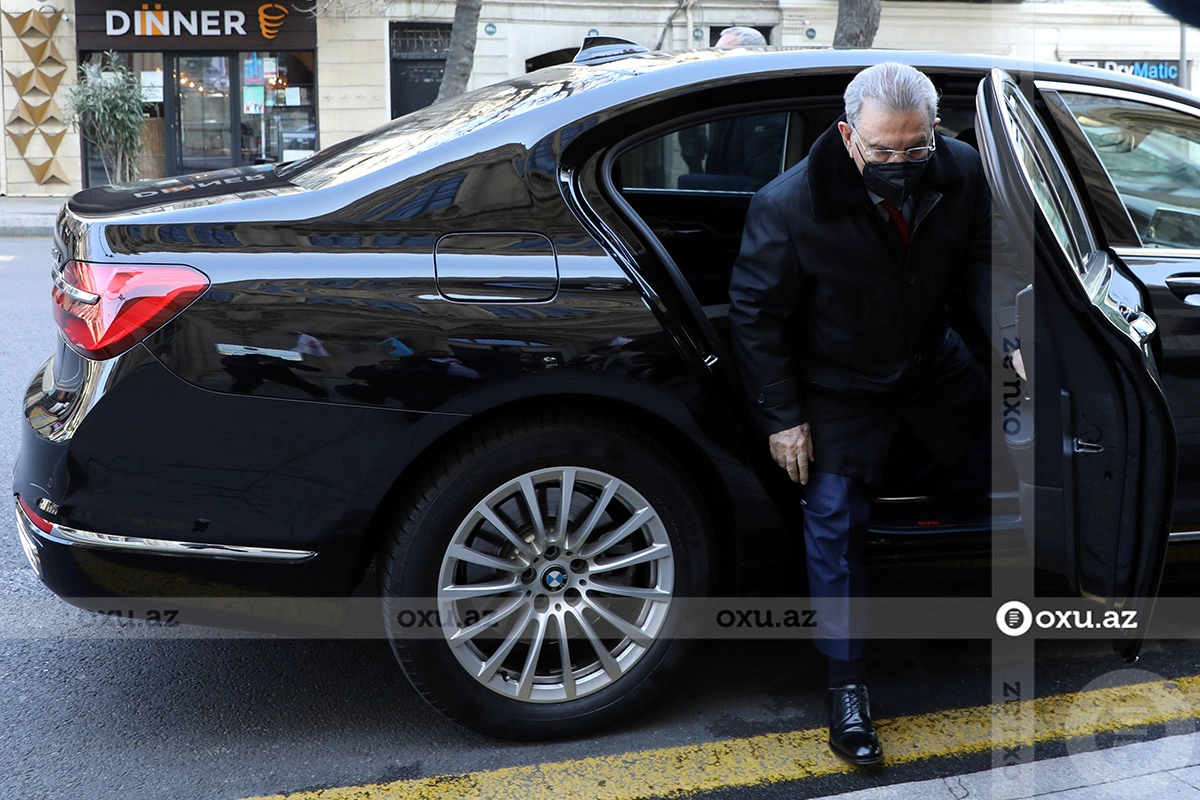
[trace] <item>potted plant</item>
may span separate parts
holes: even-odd
[[[69,90],[67,101],[67,120],[98,153],[108,181],[120,183],[136,180],[138,176],[136,157],[142,147],[143,114],[144,98],[139,80],[114,51],[107,51],[99,64],[94,62],[81,65],[78,83]]]

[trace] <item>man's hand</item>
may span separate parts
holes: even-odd
[[[770,452],[777,464],[786,469],[792,481],[807,484],[810,461],[814,461],[813,448],[809,423],[805,423],[796,427],[772,434],[769,438]]]

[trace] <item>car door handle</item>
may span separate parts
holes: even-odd
[[[1169,290],[1177,297],[1189,305],[1200,306],[1200,275],[1186,275],[1182,274],[1168,277],[1165,282]]]

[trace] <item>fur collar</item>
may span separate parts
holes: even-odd
[[[870,204],[864,182],[853,161],[846,153],[836,121],[814,143],[806,159],[809,189],[814,215],[822,220],[850,214]],[[963,183],[962,173],[952,149],[940,132],[935,131],[936,150],[922,179],[920,192],[934,190],[942,192]]]

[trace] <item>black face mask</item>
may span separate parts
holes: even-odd
[[[928,163],[927,159],[923,161],[913,161],[878,163],[866,163],[862,172],[865,183],[868,189],[899,207],[910,197],[914,196]]]

